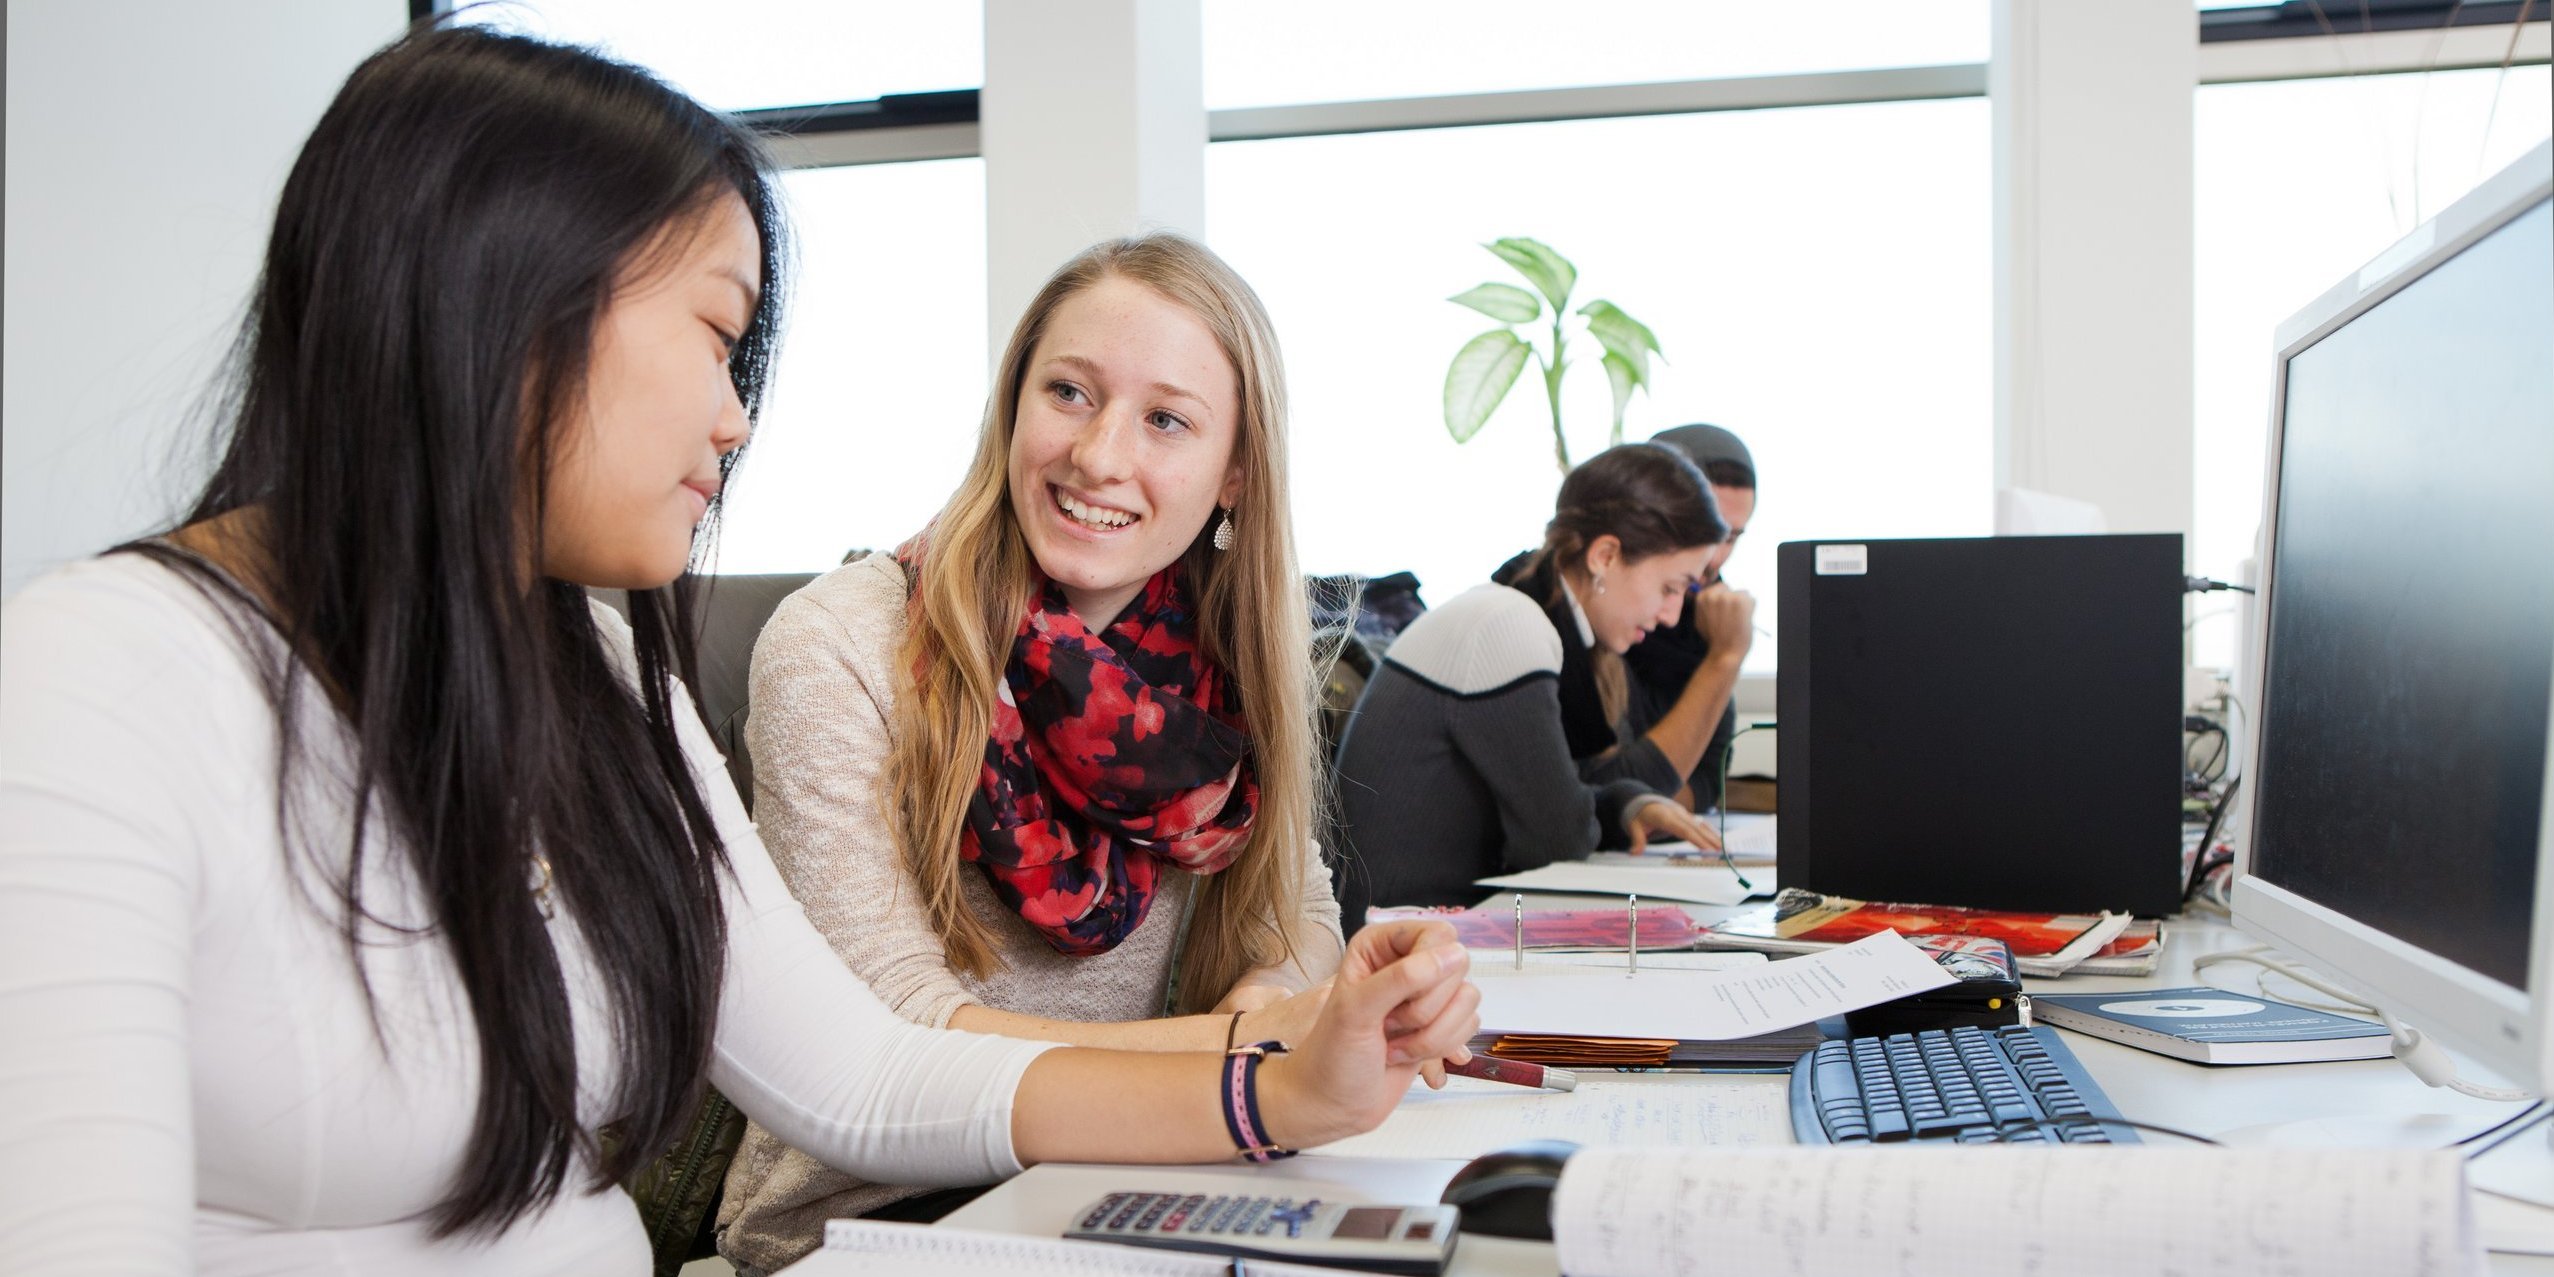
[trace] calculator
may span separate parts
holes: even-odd
[[[1111,1192],[1078,1214],[1065,1237],[1272,1261],[1351,1267],[1390,1273],[1439,1274],[1450,1259],[1457,1239],[1458,1210],[1446,1205],[1384,1205],[1244,1194],[1222,1195],[1145,1192]]]

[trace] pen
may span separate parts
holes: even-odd
[[[1567,1070],[1520,1061],[1502,1059],[1476,1051],[1468,1062],[1461,1064],[1447,1064],[1447,1074],[1518,1085],[1562,1091],[1575,1090],[1578,1084],[1577,1075]]]
[[[1523,925],[1523,901],[1522,892],[1514,893],[1515,927],[1514,969],[1523,970],[1524,947],[1522,931]]]
[[[1637,936],[1638,914],[1638,893],[1630,893],[1628,897],[1627,956],[1627,976],[1636,975],[1638,948]]]

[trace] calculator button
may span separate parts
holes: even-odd
[[[1204,1201],[1192,1214],[1184,1230],[1190,1233],[1201,1233],[1210,1221],[1225,1206],[1229,1199],[1220,1195]]]
[[[1310,1199],[1300,1205],[1281,1204],[1280,1208],[1272,1213],[1258,1231],[1265,1232],[1273,1225],[1281,1223],[1285,1226],[1285,1235],[1291,1238],[1301,1238],[1303,1225],[1310,1220],[1320,1204],[1319,1199]]]
[[[1092,1229],[1100,1227],[1112,1211],[1123,1203],[1126,1194],[1110,1194],[1097,1204],[1090,1213],[1081,1220],[1080,1227],[1084,1229]]]

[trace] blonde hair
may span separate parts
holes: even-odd
[[[1033,564],[1012,505],[1007,473],[1016,412],[1031,357],[1059,305],[1108,278],[1134,281],[1187,309],[1212,331],[1235,371],[1241,415],[1232,461],[1242,475],[1231,550],[1217,552],[1203,530],[1183,557],[1203,656],[1232,680],[1251,742],[1261,799],[1246,844],[1226,869],[1202,879],[1176,976],[1181,1011],[1209,1007],[1248,971],[1293,959],[1300,950],[1305,843],[1313,837],[1319,794],[1309,622],[1290,529],[1284,380],[1273,326],[1252,289],[1211,251],[1183,236],[1157,233],[1095,244],[1062,267],[1039,291],[1016,326],[997,370],[973,461],[955,493],[925,535],[900,663],[915,679],[895,707],[890,755],[883,781],[901,852],[952,968],[982,979],[998,966],[993,931],[965,907],[960,843],[965,813],[977,786],[1009,650],[1030,599]]]

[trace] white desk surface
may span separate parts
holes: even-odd
[[[2512,1108],[2424,1087],[2394,1060],[2213,1068],[2191,1064],[2079,1034],[2067,1034],[2067,1042],[2124,1115],[2217,1137],[2269,1124],[2343,1115],[2436,1119],[2411,1128],[2444,1144],[2510,1116]],[[941,1221],[941,1227],[1058,1237],[1073,1214],[1109,1191],[1155,1188],[1167,1191],[1227,1191],[1234,1180],[1254,1179],[1293,1195],[1315,1192],[1368,1201],[1432,1202],[1461,1162],[1308,1156],[1263,1167],[1231,1163],[1190,1167],[1142,1167],[1057,1164],[1034,1167]],[[2198,954],[2243,947],[2247,939],[2221,922],[2171,921],[2163,965],[2153,978],[2088,977],[2028,982],[2034,992],[2095,992],[2209,983],[2251,992],[2249,967],[2215,968],[2215,981],[2195,979],[2191,963]],[[2488,1245],[2530,1253],[2492,1253],[2489,1269],[2494,1274],[2554,1274],[2554,1212],[2475,1193],[2478,1225]],[[1466,1236],[1458,1246],[1449,1277],[1555,1277],[1558,1265],[1548,1244]],[[1606,907],[1612,898],[1542,895],[1531,900],[1538,907]],[[790,1270],[790,1277],[821,1277],[820,1253]],[[1699,920],[1710,921],[1731,911],[1690,905]],[[1672,1075],[1636,1079],[1665,1087],[1682,1083]],[[1509,899],[1503,895],[1483,908],[1505,909]],[[1921,1157],[1921,1150],[1882,1154]]]

